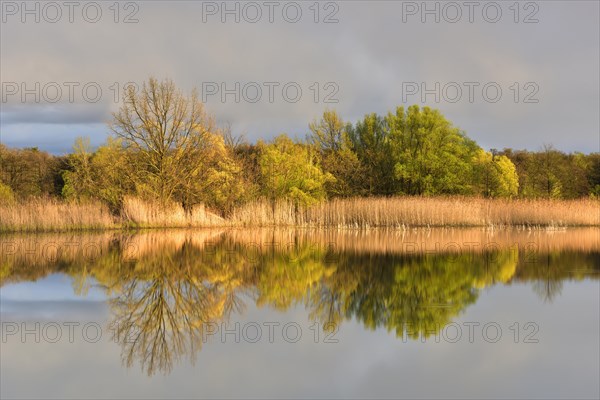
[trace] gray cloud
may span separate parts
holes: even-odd
[[[304,14],[298,23],[287,23],[276,9],[274,23],[268,23],[264,7],[262,19],[257,23],[221,21],[218,15],[210,16],[203,23],[202,2],[139,2],[138,24],[115,23],[106,2],[101,20],[93,25],[76,16],[74,24],[62,19],[56,23],[21,23],[17,16],[8,16],[2,27],[2,82],[26,82],[30,88],[36,84],[79,82],[73,104],[61,97],[60,105],[20,104],[20,95],[10,95],[2,105],[2,142],[22,144],[22,124],[56,124],[62,131],[57,141],[74,137],[84,123],[102,124],[118,106],[114,99],[117,87],[129,81],[141,82],[149,76],[169,77],[186,90],[212,82],[232,88],[254,82],[263,88],[263,96],[255,104],[245,101],[235,102],[232,94],[223,103],[218,94],[207,97],[207,106],[221,122],[231,122],[236,133],[246,132],[250,139],[270,138],[282,132],[302,137],[307,132],[307,124],[327,107],[336,108],[347,120],[354,121],[369,112],[385,112],[403,104],[425,104],[438,108],[484,147],[538,148],[546,142],[564,150],[599,151],[599,38],[598,3],[582,1],[568,2],[539,2],[538,23],[525,24],[521,22],[532,10],[521,9],[517,24],[508,3],[501,3],[502,17],[498,23],[485,22],[479,8],[475,10],[473,24],[467,21],[466,8],[458,23],[439,22],[421,23],[419,15],[410,16],[403,22],[403,9],[408,2],[358,2],[339,2],[338,23],[314,23],[310,3],[300,3]],[[425,83],[428,89],[450,83],[478,82],[474,101],[469,103],[466,92],[454,103],[443,97],[437,103],[431,94],[423,102],[420,95],[403,96],[403,82]],[[96,103],[87,102],[79,89],[92,82],[102,88],[102,98]],[[490,81],[502,88],[502,98],[495,103],[484,100],[481,88]],[[281,89],[293,81],[303,90],[298,102],[286,101]],[[534,91],[524,87],[529,82],[534,82],[538,90],[533,96],[539,103],[522,103],[526,96]],[[278,82],[273,103],[269,102],[265,82]],[[43,143],[43,134],[26,139],[30,146]],[[332,92],[337,103],[323,103],[324,97]],[[324,88],[328,82],[333,82],[337,91]],[[519,87],[518,102],[514,101],[516,81]],[[98,134],[106,135],[107,129],[94,128]],[[321,9],[320,20],[332,10]],[[320,89],[316,103],[314,99],[316,86]],[[121,10],[120,19],[127,13]]]
[[[59,124],[63,125],[82,124],[91,124],[104,123],[109,120],[110,114],[106,108],[99,107],[95,105],[85,104],[59,104],[55,105],[39,104],[22,104],[12,105],[3,106],[2,115],[2,122],[4,125],[21,124]]]

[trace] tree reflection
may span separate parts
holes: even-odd
[[[156,254],[149,254],[130,264],[118,278],[118,289],[111,301],[114,317],[112,324],[115,339],[121,344],[123,362],[129,367],[138,359],[142,369],[151,375],[158,371],[165,373],[170,372],[175,362],[186,354],[193,363],[197,353],[201,348],[204,328],[209,323],[225,319],[233,312],[239,312],[244,308],[235,290],[235,281],[231,279],[224,279],[218,274],[209,274],[206,267],[197,263],[199,251],[186,243],[180,249],[158,248]]]
[[[37,279],[51,273],[61,272],[72,276],[74,290],[84,296],[92,283],[103,288],[110,300],[114,338],[121,346],[123,363],[129,367],[137,363],[148,374],[169,373],[177,362],[186,356],[193,362],[203,344],[203,336],[207,325],[227,321],[233,313],[243,313],[243,297],[253,300],[257,306],[266,306],[284,311],[300,304],[308,310],[310,318],[326,329],[334,329],[345,321],[354,319],[369,329],[384,328],[400,337],[416,338],[435,334],[477,300],[482,289],[498,284],[510,284],[514,281],[529,282],[543,301],[551,301],[559,295],[564,279],[598,278],[600,254],[596,252],[549,252],[531,260],[513,249],[499,249],[479,254],[467,253],[404,254],[382,251],[337,251],[293,235],[286,236],[284,246],[253,245],[251,255],[245,242],[227,234],[217,234],[210,244],[192,235],[169,236],[146,234],[107,239],[96,258],[90,259],[64,254],[55,259],[0,258],[0,283]],[[266,240],[282,241],[273,234]]]

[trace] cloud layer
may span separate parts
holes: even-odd
[[[21,3],[3,2],[1,37],[2,120],[0,126],[1,142],[15,146],[38,146],[58,153],[68,151],[75,136],[89,135],[96,144],[102,142],[109,130],[103,125],[117,107],[122,88],[127,82],[141,83],[150,76],[172,78],[183,90],[202,89],[209,109],[221,123],[231,123],[235,133],[246,133],[249,139],[270,138],[282,132],[303,138],[309,122],[328,107],[337,109],[344,118],[354,122],[368,112],[384,113],[399,105],[420,104],[438,108],[486,149],[507,147],[537,149],[547,142],[567,151],[599,151],[599,4],[595,2],[532,2],[516,10],[508,3],[480,3],[471,10],[462,3],[429,2],[425,11],[421,2],[354,2],[320,3],[318,16],[312,2],[276,3],[271,10],[265,3],[177,2],[155,2],[122,3],[117,16],[109,3],[98,3],[102,14],[94,24],[95,9],[84,2],[70,15],[63,5],[59,19],[54,9],[39,6],[39,15],[23,13]],[[302,12],[298,22],[292,23],[298,9]],[[125,18],[138,19],[138,23],[123,23]],[[26,5],[35,11],[35,2]]]

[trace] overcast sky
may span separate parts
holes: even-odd
[[[380,1],[324,2],[315,7],[314,2],[226,3],[232,13],[224,13],[222,2],[180,2],[146,1],[121,3],[117,14],[112,2],[76,2],[72,9],[62,3],[27,2],[28,14],[21,2],[3,2],[0,46],[2,93],[0,133],[2,143],[12,146],[36,146],[55,153],[67,152],[76,136],[90,136],[93,144],[103,143],[108,133],[106,123],[118,106],[119,88],[128,82],[141,83],[150,76],[173,79],[186,92],[196,86],[220,124],[230,123],[234,133],[244,133],[251,140],[271,138],[282,132],[303,139],[309,122],[320,115],[325,108],[336,108],[345,120],[354,122],[369,112],[385,113],[400,105],[420,104],[437,108],[484,148],[525,148],[535,150],[547,143],[565,151],[600,151],[599,102],[599,1],[552,1],[522,2],[516,8],[513,1],[491,3],[427,2],[427,9],[440,11],[423,14],[423,2]]]

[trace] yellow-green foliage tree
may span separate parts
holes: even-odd
[[[308,205],[313,204],[326,197],[325,184],[334,179],[331,174],[323,172],[317,162],[317,155],[312,148],[301,143],[297,143],[282,134],[269,144],[259,142],[259,165],[263,190],[263,194],[273,201],[277,199],[285,199],[293,201],[297,205]]]
[[[519,181],[515,166],[509,158],[503,155],[494,155],[481,149],[475,154],[474,163],[474,181],[475,193],[488,197],[512,197],[518,194]]]
[[[105,145],[99,147],[92,158],[92,168],[98,197],[107,203],[113,210],[117,211],[122,204],[124,196],[133,191],[133,185],[131,181],[132,165],[130,157],[125,151],[122,144],[122,140],[109,137]]]
[[[64,185],[62,191],[63,197],[73,200],[82,200],[97,199],[107,203],[113,212],[118,212],[125,195],[131,192],[133,187],[130,177],[132,173],[132,163],[131,156],[125,152],[120,139],[108,138],[106,144],[101,146],[94,152],[90,149],[89,138],[78,138],[74,144],[73,151],[67,159],[68,169],[63,172]]]
[[[175,198],[187,205],[203,203],[226,214],[228,213],[245,198],[246,186],[244,180],[243,171],[240,164],[235,158],[229,148],[227,148],[221,135],[212,134],[206,136],[200,152],[198,153],[199,159],[190,160],[190,162],[201,166],[201,168],[195,168],[194,172],[181,182],[181,186],[175,191]]]
[[[0,181],[0,204],[13,204],[15,200],[14,194],[12,190],[9,186],[4,184]]]
[[[73,152],[67,157],[67,164],[70,169],[63,171],[63,178],[65,183],[62,190],[62,195],[69,200],[80,200],[89,199],[94,197],[94,182],[91,162],[92,156],[92,151],[89,138],[78,137],[73,146]]]

